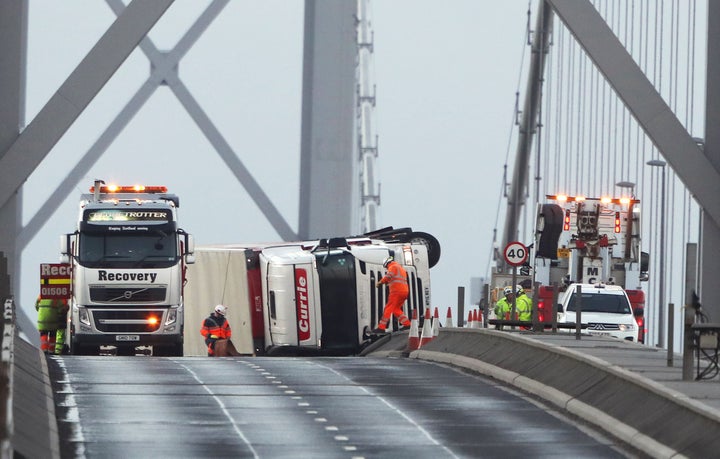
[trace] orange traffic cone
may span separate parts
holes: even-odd
[[[439,334],[439,312],[437,306],[434,310],[434,317],[432,321],[432,330],[433,338],[438,336]]]
[[[417,350],[420,346],[420,341],[418,325],[417,309],[413,309],[412,314],[411,324],[408,336],[408,341],[407,350],[412,351]]]
[[[483,311],[480,307],[480,309],[478,309],[478,315],[477,328],[483,328]]]
[[[474,311],[473,309],[474,328],[481,328],[481,312],[480,314],[476,308]]]
[[[468,317],[466,325],[466,328],[473,328],[473,318],[472,311],[468,311]]]
[[[423,326],[421,334],[420,343],[419,347],[421,347],[425,344],[431,341],[433,337],[432,326],[430,313],[430,309],[426,307]]]
[[[448,307],[447,312],[446,318],[446,322],[445,326],[447,327],[451,327],[455,326],[453,324],[451,307]]]

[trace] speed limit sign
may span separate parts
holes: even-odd
[[[510,265],[515,267],[523,265],[527,261],[528,255],[528,251],[525,245],[519,242],[509,242],[505,248],[504,253],[504,257],[506,262]]]

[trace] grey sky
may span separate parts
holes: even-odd
[[[470,278],[486,274],[509,136],[517,130],[512,124],[515,99],[521,72],[528,3],[520,0],[502,2],[406,0],[372,1],[371,6],[375,35],[374,74],[377,91],[378,170],[383,193],[378,219],[381,226],[409,227],[435,235],[442,243],[442,258],[432,273],[432,302],[444,316],[446,308],[457,303],[457,286],[470,287]],[[288,222],[297,230],[302,69],[303,1],[232,1],[180,63],[179,76]],[[269,241],[280,239],[169,90],[161,86],[23,253],[21,300],[26,311],[34,318],[32,303],[38,291],[39,263],[58,261],[59,235],[75,230],[78,197],[98,177],[114,183],[166,185],[181,198],[181,226],[195,235],[197,244]],[[27,119],[31,120],[115,18],[104,1],[30,1],[27,91]],[[24,225],[149,76],[149,62],[137,49],[24,185]],[[208,3],[177,0],[150,35],[159,49],[170,49]]]

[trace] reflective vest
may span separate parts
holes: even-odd
[[[388,271],[386,275],[381,279],[379,283],[384,284],[388,284],[391,293],[395,291],[406,293],[408,290],[407,274],[403,267],[397,262],[393,261],[387,267]]]
[[[524,321],[532,321],[532,299],[525,294],[522,294],[517,297],[516,302],[516,311],[518,315],[519,320]]]
[[[508,319],[512,308],[512,303],[508,301],[506,297],[502,297],[496,304],[495,307],[495,314],[497,319],[505,320]],[[516,306],[517,309],[517,303]]]
[[[37,326],[39,331],[52,331],[66,327],[66,314],[68,310],[67,300],[53,299],[42,299],[38,297],[35,307],[38,312]]]
[[[200,332],[207,342],[212,339],[226,339],[231,338],[231,329],[228,322],[225,317],[220,316],[213,313],[208,317],[204,321]]]

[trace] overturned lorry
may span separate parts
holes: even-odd
[[[391,254],[407,270],[410,293],[404,308],[409,316],[414,308],[421,311],[430,306],[430,269],[439,261],[440,243],[430,234],[413,231],[409,228],[396,229],[389,227],[359,236],[267,244],[234,244],[197,247],[195,251],[195,263],[189,267],[186,299],[188,320],[199,325],[215,304],[222,303],[230,309],[228,315],[233,332],[233,342],[240,353],[250,355],[294,353],[312,353],[330,355],[349,355],[359,352],[370,340],[368,333],[380,320],[388,293],[385,288],[377,289],[375,284],[384,276],[383,259]],[[186,355],[204,355],[205,348],[198,334],[186,340]]]

